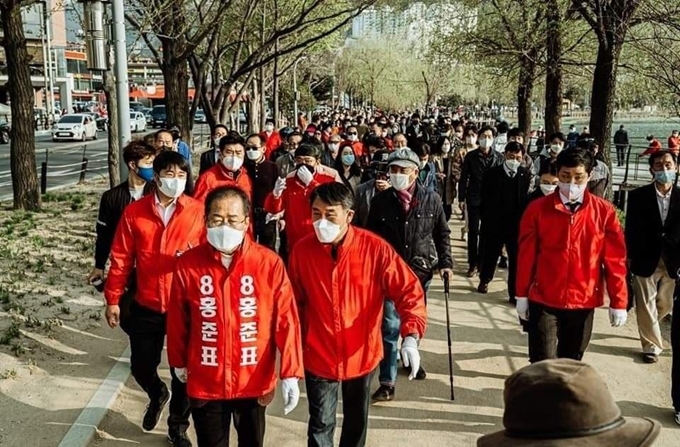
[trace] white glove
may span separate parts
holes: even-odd
[[[174,368],[174,372],[176,376],[180,382],[185,383],[187,382],[187,369],[185,368]]]
[[[298,385],[299,378],[287,378],[282,380],[282,391],[284,402],[284,414],[286,415],[295,409],[298,404],[300,396],[299,383]]]
[[[420,355],[418,349],[418,344],[416,339],[408,335],[402,342],[401,353],[402,362],[405,367],[411,367],[411,372],[409,375],[409,380],[413,380],[419,370],[420,366]]]
[[[283,192],[286,188],[286,179],[284,178],[278,178],[275,184],[273,191],[273,195],[276,199],[280,198]]]
[[[304,165],[297,169],[297,176],[303,184],[308,185],[310,184],[313,179],[313,175],[308,169],[305,165]]]
[[[529,315],[529,305],[528,298],[520,297],[516,297],[516,311],[518,316],[520,320],[524,321],[528,321]]]
[[[628,314],[627,310],[623,309],[615,309],[609,308],[609,315],[610,323],[612,327],[618,327],[622,326],[626,323]]]

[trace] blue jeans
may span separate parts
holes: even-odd
[[[379,367],[379,381],[381,385],[395,386],[397,374],[398,343],[400,331],[400,319],[393,301],[385,299],[382,329],[384,356]],[[427,281],[423,287],[426,293],[429,287],[431,281]]]
[[[341,382],[318,377],[306,371],[305,380],[310,416],[308,427],[308,447],[333,447],[334,432],[336,427],[336,412],[338,401],[338,391],[341,390],[343,403],[343,424],[339,447],[364,447],[366,443],[369,405],[370,399],[370,386],[373,375],[371,374]]]

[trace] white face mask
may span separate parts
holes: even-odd
[[[554,154],[559,154],[562,150],[562,146],[559,144],[551,144],[550,147],[550,151]]]
[[[211,246],[212,246],[217,250],[221,252],[231,253],[234,250],[243,242],[245,232],[240,230],[235,229],[228,226],[220,226],[207,229],[207,239]]]
[[[341,231],[341,226],[322,218],[314,222],[313,225],[316,235],[319,241],[323,244],[328,244],[334,242],[337,238]]]
[[[358,140],[358,136],[356,135],[349,135],[348,138],[348,140],[353,142]]]
[[[572,183],[565,183],[559,182],[558,186],[561,194],[565,197],[571,202],[581,201],[584,195],[587,183],[580,185]]]
[[[330,143],[329,146],[329,150],[333,153],[337,153],[339,149],[339,144],[337,143]]]
[[[395,173],[390,173],[389,177],[391,185],[395,190],[400,191],[406,190],[412,184],[410,176],[411,175]]]
[[[186,185],[186,179],[174,178],[160,178],[160,182],[159,189],[165,196],[173,198],[177,198],[182,195],[185,189]]]
[[[247,150],[246,153],[248,159],[255,161],[261,158],[262,154],[262,151],[260,150]]]
[[[449,153],[451,148],[452,147],[448,144],[446,144],[442,146],[442,152],[445,154]]]
[[[483,138],[479,140],[479,146],[485,149],[490,148],[493,143],[493,139],[491,138]]]
[[[272,124],[269,124],[265,125],[265,131],[268,132],[272,132],[274,130],[274,126]]]
[[[240,169],[243,164],[243,159],[232,155],[227,155],[229,156],[225,156],[222,160],[223,165],[225,166],[227,170],[232,171],[236,171]]]
[[[219,148],[219,143],[222,137],[216,137],[213,139],[213,143],[215,148]]]
[[[514,159],[510,159],[505,161],[506,167],[511,171],[517,171],[521,164],[521,161]]]
[[[557,189],[557,185],[541,184],[539,186],[544,196],[551,194]]]

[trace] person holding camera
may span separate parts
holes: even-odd
[[[353,224],[362,228],[366,228],[371,203],[376,194],[390,188],[388,176],[387,161],[389,153],[386,149],[375,153],[369,166],[364,172],[369,179],[357,186],[355,194],[354,208],[355,216]]]

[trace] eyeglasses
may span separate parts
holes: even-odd
[[[234,229],[239,229],[238,226],[243,225],[248,217],[244,217],[242,220],[230,219],[226,220],[222,218],[215,216],[208,220],[208,224],[207,224],[209,228],[214,228],[222,226],[226,226],[230,227]]]
[[[349,132],[348,135],[358,135],[358,133],[356,132]]]

